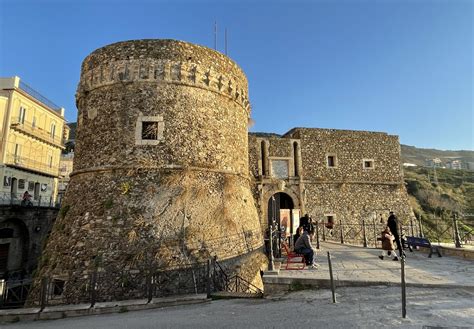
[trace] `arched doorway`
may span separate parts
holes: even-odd
[[[274,222],[276,225],[280,225],[280,219],[281,209],[287,209],[291,210],[294,209],[294,203],[291,197],[287,194],[283,192],[279,192],[274,194],[268,201],[268,212],[267,210],[268,218],[268,225],[272,225]]]
[[[274,194],[269,198],[267,206],[268,225],[273,225],[277,233],[273,235],[274,239],[273,248],[275,257],[281,257],[281,241],[287,237],[291,237],[292,217],[292,211],[294,208],[294,203],[291,197],[287,194],[283,192],[279,192]]]

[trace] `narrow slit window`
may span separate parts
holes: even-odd
[[[327,166],[330,167],[336,167],[336,156],[332,155],[328,155],[330,156],[327,156]]]
[[[262,172],[262,176],[265,176],[266,174],[266,162],[267,160],[265,154],[265,141],[262,141],[261,144],[261,161],[262,165],[261,166]]]
[[[298,143],[296,142],[293,143],[294,159],[294,176],[299,176],[299,172],[298,167],[299,167],[298,156]]]

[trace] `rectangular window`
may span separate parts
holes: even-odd
[[[15,144],[14,158],[14,162],[15,164],[20,163],[21,159],[21,145],[17,144]]]
[[[327,167],[336,167],[337,165],[337,160],[335,155],[328,155],[327,158]]]
[[[18,188],[20,189],[24,189],[25,187],[25,180],[23,179],[19,179],[18,182]]]
[[[157,140],[158,138],[158,122],[148,121],[143,121],[142,124],[142,140]]]
[[[52,168],[53,160],[53,156],[50,155],[49,158],[49,167]]]
[[[35,186],[35,183],[33,182],[28,182],[28,191],[33,191]]]
[[[53,122],[51,125],[51,129],[50,134],[53,139],[54,139],[55,135],[55,130],[56,126]]]
[[[19,119],[19,123],[24,124],[26,115],[26,109],[24,107],[20,107]]]
[[[33,117],[32,122],[32,127],[35,128],[36,126],[36,117]]]
[[[363,169],[374,169],[374,160],[372,159],[363,159]]]
[[[162,116],[140,116],[137,120],[135,135],[136,142],[134,143],[137,145],[158,145],[163,138],[164,128],[164,122]]]
[[[334,219],[334,215],[326,215],[326,222],[325,224],[326,228],[331,229],[334,227],[335,220]]]

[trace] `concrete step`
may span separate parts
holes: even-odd
[[[234,292],[220,291],[222,292],[217,292],[211,293],[211,298],[214,299],[226,299],[245,298],[263,298],[263,294],[262,293],[258,293],[238,292]]]

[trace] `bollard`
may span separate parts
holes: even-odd
[[[317,241],[316,248],[319,249],[320,249],[320,243],[319,228],[319,221],[316,221],[316,243]]]
[[[373,226],[374,242],[374,247],[377,248],[377,237],[376,226],[375,217],[373,220]]]
[[[95,305],[97,297],[97,268],[94,268],[94,270],[92,273],[90,287],[91,285],[90,303],[91,303],[90,308],[93,308]]]
[[[342,220],[340,220],[340,236],[341,244],[344,244],[344,236],[343,227]]]
[[[207,280],[206,284],[207,298],[211,298],[211,281],[212,277],[211,272],[211,259],[208,259],[207,262]]]
[[[366,233],[366,229],[365,220],[362,220],[363,237],[363,247],[367,248],[368,247],[368,243]]]
[[[419,215],[419,237],[423,238],[424,237],[423,233],[422,220],[422,215]]]
[[[46,306],[47,301],[48,285],[48,278],[44,277],[41,280],[41,284],[40,303],[40,312],[42,312]]]
[[[152,275],[150,272],[148,274],[147,272],[146,281],[147,299],[147,303],[150,303],[152,300],[153,296],[152,279]]]
[[[415,236],[414,233],[413,220],[414,219],[410,218],[410,222],[411,232],[411,236]]]
[[[457,214],[455,213],[453,213],[453,219],[454,233],[455,247],[457,248],[461,248],[461,240],[460,238],[458,225],[457,220]]]
[[[335,286],[333,276],[332,265],[331,258],[329,250],[327,253],[328,257],[328,261],[330,277],[331,284],[332,298],[333,303],[336,303]]]
[[[402,317],[405,318],[406,318],[406,290],[405,271],[405,257],[402,253],[401,258],[401,286],[402,292],[401,290],[402,296]]]
[[[268,270],[271,271],[275,270],[274,269],[274,264],[273,247],[273,236],[272,238],[273,232],[273,225],[270,225],[269,230],[270,228],[269,235],[269,243],[270,247],[269,262]]]
[[[326,228],[325,223],[322,228],[322,237],[324,242],[326,241],[326,237],[325,234]]]

